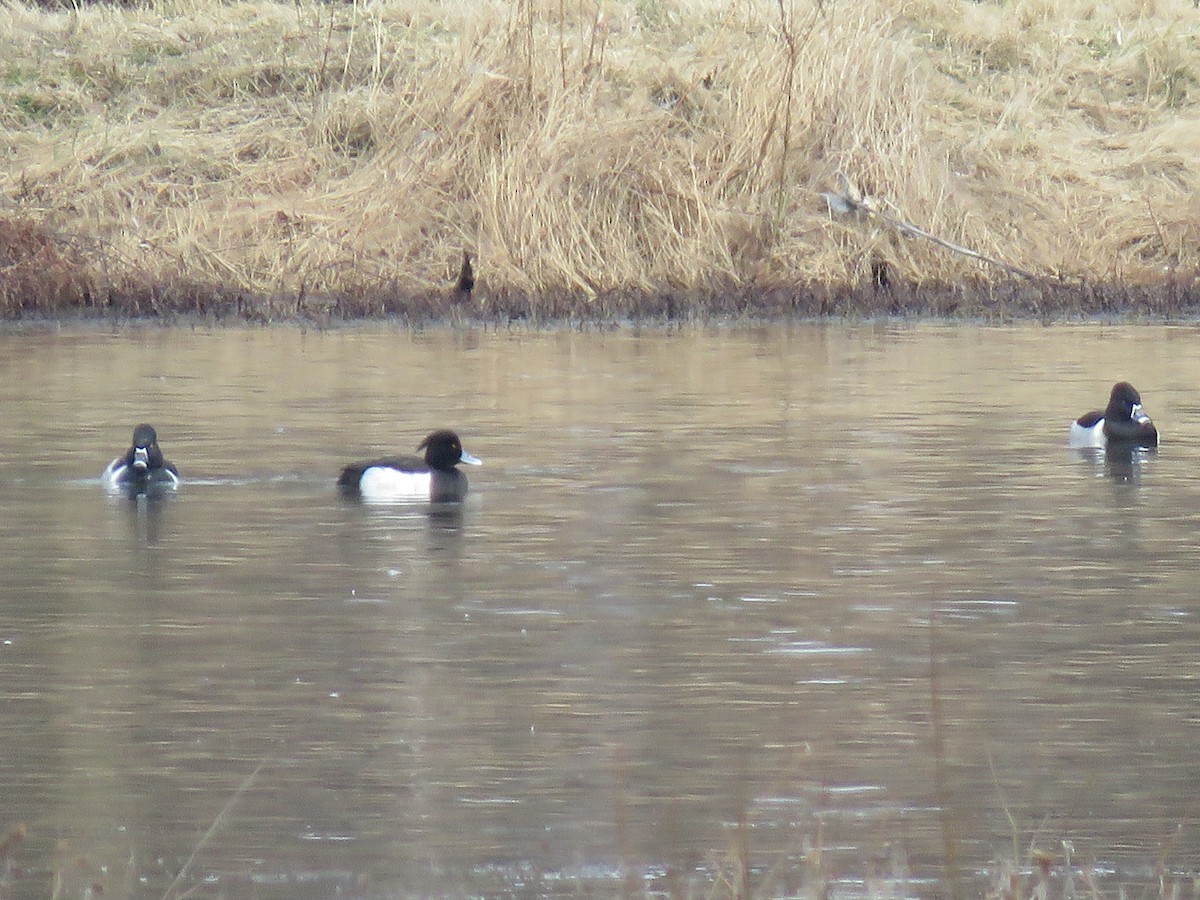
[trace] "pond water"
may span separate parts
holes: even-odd
[[[312,897],[445,895],[796,894],[924,896],[983,892],[1014,872],[1034,884],[1041,850],[1050,878],[1111,889],[1192,878],[1200,848],[1197,508],[1200,504],[1200,358],[1195,327],[901,325],[865,323],[713,330],[515,333],[349,329],[60,331],[0,333],[0,741],[0,829],[0,855],[8,855],[5,895],[161,897],[176,876],[199,896]],[[333,487],[341,464],[385,452],[409,452],[434,427],[454,427],[484,466],[470,468],[471,494],[459,510],[349,503]],[[1160,451],[1119,460],[1065,446],[1069,420],[1104,403],[1115,380],[1132,380],[1164,436]],[[146,504],[106,495],[97,476],[145,419],[186,480],[177,495]]]

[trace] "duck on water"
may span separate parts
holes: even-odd
[[[103,482],[110,491],[140,494],[164,490],[174,491],[182,483],[177,468],[165,458],[159,446],[156,431],[150,424],[141,423],[134,430],[131,446],[124,454],[112,460],[102,475]]]
[[[424,451],[423,456],[393,456],[353,463],[344,468],[336,484],[344,495],[370,501],[424,501],[434,503],[462,502],[468,492],[467,476],[456,467],[460,464],[481,465],[483,461],[464,450],[458,434],[449,430],[438,430],[426,437],[417,447],[417,452]]]
[[[1129,383],[1122,381],[1113,386],[1106,409],[1091,411],[1078,418],[1070,427],[1069,440],[1071,447],[1079,448],[1119,446],[1126,447],[1157,447],[1159,438],[1158,433],[1151,419],[1142,409],[1140,393]]]

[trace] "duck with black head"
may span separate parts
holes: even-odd
[[[110,491],[138,494],[175,490],[181,482],[177,467],[165,459],[158,442],[156,431],[150,424],[142,423],[134,429],[131,447],[123,454],[112,460],[102,475],[103,482]]]
[[[1128,382],[1122,381],[1113,386],[1107,407],[1102,411],[1096,410],[1085,414],[1071,424],[1069,435],[1070,446],[1077,448],[1121,446],[1153,448],[1160,442],[1158,432],[1150,417],[1143,411],[1139,392]]]
[[[468,492],[467,476],[457,468],[458,464],[481,465],[482,461],[465,450],[457,434],[449,430],[438,430],[426,437],[417,447],[418,452],[424,451],[423,456],[395,456],[353,463],[344,468],[337,483],[344,495],[370,501],[422,501],[434,503],[460,503]]]

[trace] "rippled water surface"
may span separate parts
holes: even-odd
[[[710,331],[516,334],[360,330],[78,331],[0,334],[0,827],[10,831],[5,896],[79,896],[92,884],[117,897],[161,897],[175,877],[200,896],[281,897],[732,892],[741,871],[752,894],[946,895],[954,877],[976,894],[996,883],[1008,862],[1032,885],[1030,849],[1053,852],[1052,878],[1065,880],[1065,840],[1074,874],[1106,891],[1191,876],[1200,850],[1197,511],[1200,507],[1200,355],[1193,327],[995,327],[867,324]],[[468,470],[473,490],[461,510],[353,504],[333,489],[340,464],[371,454],[412,451],[429,430],[453,426],[484,466]],[[1110,460],[1066,448],[1067,422],[1103,402],[1118,378],[1133,380],[1165,437],[1157,454]],[[142,419],[153,423],[186,484],[168,500],[141,504],[106,495],[96,477]]]

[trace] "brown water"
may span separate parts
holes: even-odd
[[[1197,511],[1200,494],[1200,356],[1195,328],[902,326],[865,324],[722,331],[522,334],[267,330],[17,333],[0,335],[0,697],[0,828],[22,822],[29,832],[1,886],[21,897],[50,897],[56,876],[69,897],[98,882],[108,897],[160,897],[177,872],[203,896],[289,897],[706,892],[743,844],[757,895],[826,888],[838,896],[947,894],[952,870],[977,894],[1009,859],[1027,867],[1029,849],[1073,850],[1074,877],[1141,888],[1194,871],[1200,844]],[[459,514],[348,504],[333,489],[339,465],[360,456],[410,450],[434,427],[453,426],[485,466],[469,470],[473,492]],[[1102,403],[1118,377],[1134,381],[1165,437],[1159,453],[1120,462],[1066,448],[1069,419]],[[186,484],[166,501],[142,505],[106,496],[96,477],[142,419],[153,422]]]

